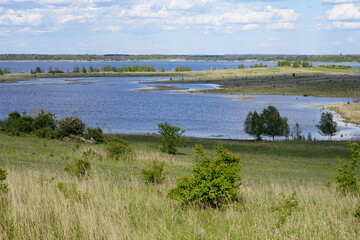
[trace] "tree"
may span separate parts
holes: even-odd
[[[259,115],[256,111],[252,112],[250,111],[248,114],[244,123],[244,131],[248,134],[255,137],[257,141],[258,140],[261,140],[261,135],[263,134],[264,128],[264,127],[261,115]]]
[[[292,134],[293,140],[303,140],[302,130],[301,129],[300,125],[296,122],[293,129]]]
[[[289,127],[287,122],[287,118],[283,118],[281,117],[279,112],[276,107],[272,106],[268,106],[267,108],[262,111],[261,115],[264,126],[264,134],[272,137],[273,141],[276,135],[277,136],[285,136],[286,132],[288,132]]]
[[[172,126],[166,123],[162,123],[158,124],[158,131],[162,136],[162,144],[161,151],[164,152],[171,154],[176,154],[178,151],[177,146],[181,145],[183,142],[182,135],[185,131],[180,129],[182,128],[176,126]]]
[[[335,135],[338,131],[337,124],[333,119],[333,117],[332,113],[328,112],[324,112],[321,114],[321,118],[318,125],[316,125],[319,131],[322,135],[327,135],[331,140],[331,137]]]

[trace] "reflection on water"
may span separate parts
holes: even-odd
[[[147,81],[164,80],[164,78],[134,77],[123,78],[116,77],[112,78],[78,78],[44,79],[11,83],[0,84],[0,119],[5,118],[11,111],[27,112],[31,113],[42,109],[55,113],[58,119],[68,116],[78,116],[90,126],[101,126],[106,132],[125,133],[157,133],[157,123],[164,122],[179,126],[186,131],[187,136],[223,138],[251,138],[243,132],[243,123],[248,112],[256,110],[260,112],[270,104],[278,108],[282,116],[286,116],[291,127],[298,121],[305,135],[310,133],[318,139],[323,138],[317,132],[315,126],[319,121],[323,106],[330,104],[352,101],[352,99],[344,98],[321,98],[297,96],[279,96],[257,95],[252,96],[191,93],[186,91],[218,87],[216,85],[206,84],[160,84],[146,83]],[[340,132],[335,139],[351,139],[360,137],[360,129],[353,125],[339,122]],[[133,91],[140,89],[150,89],[150,91]]]

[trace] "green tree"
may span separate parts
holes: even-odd
[[[293,140],[304,140],[303,138],[302,131],[300,125],[296,122],[293,129],[292,134],[291,134],[293,138]]]
[[[241,167],[240,162],[240,158],[221,146],[215,146],[215,154],[211,155],[206,153],[201,145],[196,145],[194,151],[198,158],[198,160],[192,170],[193,176],[191,177],[183,177],[178,180],[175,188],[170,189],[169,194],[170,197],[179,201],[185,205],[196,205],[202,207],[207,207],[218,208],[224,205],[232,202],[239,201],[239,194],[238,187],[240,184],[242,177],[240,174]]]
[[[34,118],[33,122],[33,126],[35,130],[40,129],[46,128],[51,130],[55,130],[56,129],[56,125],[55,114],[41,110]]]
[[[263,134],[264,130],[264,126],[262,118],[256,111],[252,112],[249,112],[244,123],[244,131],[248,134],[255,137],[256,140],[261,140],[261,135]]]
[[[267,108],[262,111],[261,116],[263,121],[264,127],[264,134],[270,136],[274,140],[275,136],[285,136],[286,132],[287,132],[289,127],[287,122],[287,118],[283,118],[281,117],[279,112],[276,107],[272,106],[268,106]]]
[[[332,113],[328,112],[324,112],[321,114],[321,118],[318,125],[316,125],[319,131],[322,135],[327,135],[331,140],[331,137],[335,135],[338,131],[337,124],[333,119],[333,117]]]
[[[172,126],[166,123],[161,123],[159,124],[158,125],[158,133],[162,135],[162,144],[161,151],[164,152],[171,154],[175,154],[179,151],[177,147],[183,143],[183,140],[182,135],[185,131],[180,129],[182,128],[176,126]]]

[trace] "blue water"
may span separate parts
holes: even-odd
[[[98,68],[105,66],[119,67],[126,66],[133,66],[137,65],[150,66],[154,66],[159,72],[163,66],[166,71],[172,71],[177,66],[189,66],[193,71],[204,70],[218,69],[218,70],[226,68],[231,69],[237,68],[242,63],[247,69],[252,65],[264,63],[269,67],[273,67],[277,66],[277,62],[233,62],[211,61],[143,61],[139,62],[135,61],[125,61],[123,62],[0,62],[0,68],[10,68],[12,73],[17,73],[21,72],[30,73],[30,71],[35,69],[38,66],[46,72],[48,72],[50,65],[54,70],[57,69],[67,72],[67,71],[72,72],[75,66],[81,67],[83,66],[87,68],[91,66]],[[334,64],[337,65],[348,65],[356,68],[360,68],[360,63],[319,63],[313,62],[313,66]]]
[[[291,127],[298,122],[306,136],[309,132],[318,139],[324,138],[318,134],[315,126],[319,121],[322,110],[313,106],[352,101],[352,99],[344,98],[321,98],[297,96],[268,96],[260,95],[250,96],[190,93],[184,90],[174,90],[145,92],[136,90],[147,88],[157,84],[146,83],[147,81],[164,80],[164,78],[134,77],[124,78],[114,77],[112,78],[82,78],[42,79],[12,83],[0,83],[0,119],[4,119],[11,111],[25,112],[33,114],[42,109],[56,114],[58,120],[66,116],[77,116],[84,120],[88,126],[99,126],[107,132],[118,133],[157,133],[157,123],[165,122],[179,126],[186,131],[184,135],[199,137],[210,137],[239,139],[252,138],[243,132],[243,123],[249,111],[256,111],[260,112],[270,104],[278,108],[282,116],[286,116]],[[339,139],[345,139],[360,138],[360,129],[354,125],[346,124],[339,121],[340,133],[334,138]],[[193,89],[213,88],[218,86],[209,84],[165,84]]]

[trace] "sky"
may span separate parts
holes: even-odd
[[[81,0],[74,1],[65,0],[0,0],[0,54],[12,53],[63,54],[203,54],[360,54],[360,0],[261,0],[257,1],[245,0]]]

